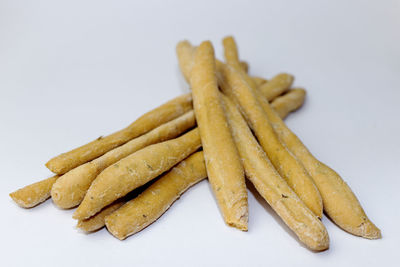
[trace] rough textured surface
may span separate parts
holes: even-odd
[[[343,229],[355,235],[371,239],[381,238],[380,230],[369,220],[356,197],[350,188],[335,171],[319,161],[313,156],[301,141],[285,124],[279,116],[268,103],[267,99],[259,99],[267,116],[279,138],[288,148],[301,162],[313,179],[319,190],[322,197],[324,210],[329,217],[339,226]]]
[[[199,181],[207,175],[203,159],[199,157],[204,155],[200,152],[199,152],[186,159],[162,178],[156,182],[140,196],[133,200],[122,209],[120,209],[111,216],[108,217],[109,225],[109,231],[115,236],[120,239],[122,239],[141,230],[145,227],[153,222],[162,215],[172,202],[180,196],[173,194],[177,191],[179,195],[187,189],[186,185],[192,186],[191,185]],[[152,216],[143,217],[142,215],[144,211]],[[142,205],[139,203],[150,203],[154,203],[151,205]],[[290,100],[286,104],[291,105]],[[158,194],[152,194],[153,190]],[[157,188],[161,188],[161,190],[156,190]],[[154,197],[157,199],[153,201]]]
[[[236,69],[241,70],[242,74],[243,77],[250,86],[256,90],[257,86],[255,82],[247,73],[247,72],[248,71],[244,72],[239,60],[239,56],[237,47],[233,37],[229,36],[223,39],[224,54],[226,63],[232,66]]]
[[[52,177],[53,179],[49,178],[41,181],[29,186],[27,186],[17,191],[10,194],[14,201],[18,203],[23,207],[27,208],[32,207],[47,199],[50,195],[51,185],[57,180]],[[279,115],[283,118],[287,116],[287,114],[295,110],[303,104],[304,98],[304,94],[298,94],[293,90],[282,96],[278,97],[274,99],[271,105]],[[48,182],[49,186],[45,186]]]
[[[261,93],[266,97],[269,99],[273,99],[287,91],[288,91],[291,86],[293,82],[294,78],[292,75],[286,73],[282,73],[275,76],[266,83],[265,83],[258,88]]]
[[[57,174],[63,174],[76,167],[82,164],[92,160],[102,155],[112,149],[125,143],[130,140],[147,132],[167,122],[180,116],[188,111],[192,108],[192,101],[190,93],[185,95],[179,96],[143,115],[126,128],[105,137],[101,137],[87,144],[55,157],[45,164],[51,171]]]
[[[196,125],[193,109],[183,115],[156,128],[147,133],[136,138],[112,150],[90,162],[86,163],[71,170],[60,177],[52,187],[51,195],[54,202],[59,208],[71,208],[78,205],[83,199],[91,184],[98,174],[110,165],[127,156],[147,146],[174,138]]]
[[[193,60],[196,48],[190,44],[190,43],[186,40],[179,42],[176,47],[176,51],[179,65],[182,73],[185,79],[189,84],[190,82],[190,77],[194,62]]]
[[[295,88],[288,91],[288,92],[283,95],[276,98],[274,100],[271,104],[271,105],[282,119],[286,117],[289,113],[294,111],[301,107],[303,105],[306,93],[307,92],[303,89],[299,88]]]
[[[178,196],[173,194],[177,190],[181,195],[186,189],[185,185],[190,186],[207,176],[203,158],[202,160],[199,156],[203,156],[202,152],[198,152],[184,160],[185,164],[183,162],[172,170],[168,176],[174,177],[166,179],[167,175],[163,177],[164,182],[157,182],[154,184],[160,184],[156,187],[161,187],[161,190],[157,190],[155,191],[159,193],[162,192],[162,198],[159,194],[146,196],[150,198],[157,196],[157,202],[151,201],[160,204],[156,207],[153,205],[147,205],[146,207],[151,210],[152,216],[146,216],[147,220],[138,224],[139,221],[144,219],[140,218],[139,220],[130,220],[137,217],[133,216],[133,217],[128,216],[127,219],[123,219],[126,213],[118,210],[118,214],[122,214],[112,224],[114,229],[120,228],[122,224],[125,230],[117,230],[121,233],[124,232],[133,234],[154,221],[165,211],[164,209],[169,207],[169,205],[163,205],[165,201],[172,203]],[[88,219],[83,221],[79,221],[77,226],[83,230],[88,232],[97,230],[104,226],[105,222],[105,217],[110,214],[121,206],[124,202],[118,202],[108,206],[98,213]],[[138,200],[132,200],[130,205],[134,214],[142,216],[143,207],[138,207],[134,204]],[[140,198],[144,198],[148,193],[144,192]],[[133,232],[127,231],[130,229],[140,229]],[[290,100],[287,105],[291,106]],[[118,238],[123,239],[121,234]],[[283,104],[281,107],[287,109]],[[123,223],[119,223],[122,219]],[[156,190],[153,187],[152,191]]]
[[[160,143],[151,145],[140,150],[124,158],[107,168],[101,173],[97,177],[93,182],[83,200],[73,216],[74,219],[83,220],[89,218],[111,203],[127,194],[131,191],[148,182],[169,169],[197,150],[201,145],[198,129],[196,128],[180,137]]]
[[[105,226],[105,217],[109,215],[121,207],[125,202],[121,201],[118,201],[106,207],[99,212],[93,216],[85,220],[79,220],[76,227],[86,232],[93,232],[98,230]]]
[[[195,52],[197,47],[192,45],[186,40],[178,42],[176,47],[176,51],[179,65],[182,73],[185,79],[189,83],[190,81],[190,76],[194,63],[194,58]],[[268,81],[264,78],[256,77],[250,77],[254,81],[254,85],[258,87],[259,85],[263,84]],[[248,72],[249,66],[247,62],[241,61],[238,66],[246,73]],[[236,54],[234,49],[230,52],[234,52],[231,56],[234,62],[238,57],[237,52]],[[232,49],[236,47],[235,43],[234,45],[235,45]],[[274,87],[272,90],[276,90]],[[270,94],[273,95],[275,94]]]
[[[204,152],[209,180],[221,211],[225,221],[229,225],[242,230],[247,230],[248,220],[248,213],[247,192],[245,181],[243,168],[233,139],[226,118],[221,102],[217,83],[215,61],[213,48],[210,42],[203,42],[196,50],[193,69],[192,68],[190,83],[192,88],[193,102],[197,124],[199,129]]]
[[[241,157],[247,178],[252,182],[259,193],[270,205],[288,226],[306,246],[313,250],[326,250],[329,246],[329,239],[327,231],[322,223],[305,205],[282,178],[273,166],[264,152],[254,137],[246,122],[234,104],[225,96],[223,96],[225,108],[235,141]]]
[[[297,194],[305,203],[318,217],[322,218],[322,200],[317,188],[312,179],[304,167],[279,140],[270,123],[258,99],[263,97],[258,91],[251,88],[238,70],[231,66],[222,64],[221,72],[222,74],[222,88],[224,92],[233,99],[240,108],[250,126],[253,130],[259,142],[274,166],[280,174]]]
[[[178,61],[181,71],[185,79],[189,84],[190,82],[190,77],[191,73],[194,63],[194,57],[196,49],[196,47],[191,45],[187,40],[179,41],[176,47],[176,50]],[[241,63],[240,61],[240,66],[243,70],[243,71],[247,73],[249,69],[249,66],[247,62],[242,61]],[[264,83],[266,80],[262,78],[254,77],[256,83]]]
[[[136,198],[128,202],[118,210],[106,217],[106,225],[111,234],[121,240],[140,231],[158,219],[187,189],[207,176],[203,152],[197,152],[186,159],[160,178]]]
[[[50,197],[50,191],[53,185],[59,176],[56,175],[46,179],[32,184],[24,187],[16,191],[9,194],[12,199],[21,207],[26,208],[31,208],[41,203],[46,200]]]

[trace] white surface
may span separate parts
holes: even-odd
[[[2,237],[0,244],[1,266],[283,266],[396,266],[399,237],[399,177],[398,173],[400,140],[399,114],[400,82],[400,3],[395,1],[237,1],[136,1],[33,1],[0,1],[0,146],[0,200]],[[175,44],[184,37],[196,44],[205,39],[212,39],[219,57],[222,51],[221,38],[233,33],[239,45],[241,57],[250,63],[252,74],[269,77],[284,70],[296,75],[295,85],[304,86],[308,93],[305,106],[287,119],[288,125],[293,129],[316,156],[339,172],[354,190],[372,220],[382,229],[383,240],[371,241],[349,235],[324,218],[331,240],[330,250],[320,253],[313,253],[301,246],[286,229],[269,208],[264,207],[249,193],[250,215],[249,232],[244,233],[224,225],[207,181],[190,189],[158,222],[121,243],[103,230],[87,236],[74,229],[75,222],[71,218],[72,211],[59,210],[49,201],[32,210],[19,209],[9,198],[8,192],[51,175],[43,165],[51,157],[125,126],[143,113],[187,90],[178,69],[175,53]]]

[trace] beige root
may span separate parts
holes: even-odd
[[[259,101],[263,97],[258,91],[251,88],[238,70],[231,66],[219,64],[222,82],[222,90],[236,102],[243,112],[248,123],[255,133],[259,142],[274,166],[282,177],[283,177],[300,198],[314,213],[318,217],[322,218],[322,200],[317,188],[312,179],[304,167],[288,150],[281,142],[274,131]]]
[[[14,201],[23,207],[28,208],[35,206],[46,200],[50,195],[52,186],[55,182],[58,176],[55,176],[27,186],[16,191],[10,194],[10,195]],[[271,105],[280,116],[284,118],[291,112],[295,111],[303,104],[305,91],[303,93],[301,88],[300,89],[292,90],[285,94],[273,100]]]
[[[80,205],[73,215],[73,219],[83,220],[92,216],[111,203],[127,194],[133,190],[155,178],[162,173],[168,170],[198,149],[201,145],[198,129],[197,128],[177,138],[160,143],[148,146],[124,158],[107,168],[101,173],[97,177],[93,182]]]
[[[130,212],[134,215],[128,217],[128,219],[123,219],[125,212],[119,211],[121,218],[122,219],[110,220],[110,228],[117,229],[124,225],[123,230],[112,230],[115,232],[123,233],[115,236],[122,239],[129,235],[125,233],[135,233],[135,231],[131,232],[125,229],[135,229],[140,230],[157,219],[159,214],[162,214],[162,210],[165,205],[160,205],[161,211],[153,206],[152,210],[158,210],[158,211],[151,216],[147,216],[147,221],[144,223],[137,223],[143,219],[140,216],[142,216],[143,207],[137,208],[136,203],[138,202],[132,200],[131,202],[132,208],[137,212]],[[206,171],[204,161],[193,155],[184,160],[187,164],[179,163],[180,168],[175,167],[174,175],[171,170],[168,176],[181,177],[179,179],[185,179],[186,184],[196,183],[206,176]],[[105,217],[120,207],[125,202],[119,201],[108,206],[98,213],[86,220],[78,222],[78,227],[83,230],[89,232],[97,230],[105,225]],[[286,114],[290,107],[297,108],[297,105],[292,104],[292,102],[296,103],[305,98],[297,99],[294,97],[289,97],[277,107],[276,112],[279,114]],[[181,191],[176,185],[172,186],[169,182],[165,181],[166,182],[155,182],[162,185],[157,186],[157,188],[161,188],[160,192],[165,192],[164,188],[171,188],[180,192],[186,191],[185,186],[179,187],[183,189]],[[169,201],[173,201],[177,196],[172,195],[172,197],[168,198],[172,194],[166,194],[166,197],[163,197],[158,193],[156,203],[169,203]],[[143,192],[141,198],[145,197],[147,193]],[[192,160],[188,161],[190,158],[196,159],[194,164]],[[182,186],[182,181],[177,184]],[[273,101],[278,101],[280,97],[279,97]],[[286,112],[280,112],[283,108]],[[141,220],[135,220],[139,217]],[[195,154],[203,154],[199,152]],[[152,198],[150,195],[146,197]],[[155,187],[153,186],[153,192]],[[137,225],[143,225],[141,227]]]
[[[304,89],[300,88],[295,88],[288,91],[288,92],[283,95],[276,98],[274,100],[271,104],[271,106],[278,114],[282,119],[286,118],[289,113],[294,111],[301,107],[303,105],[305,98],[306,92]]]
[[[128,202],[118,210],[105,218],[107,228],[114,236],[121,240],[140,231],[158,219],[188,188],[202,180],[207,176],[203,152],[197,152],[187,158],[160,178],[136,198]]]
[[[324,210],[335,223],[343,229],[352,234],[370,239],[381,238],[381,232],[368,218],[356,197],[350,188],[335,171],[316,159],[309,151],[305,145],[301,141],[286,125],[280,117],[268,103],[267,99],[259,99],[267,116],[279,138],[285,143],[288,148],[304,166],[313,179],[322,197]]]
[[[9,194],[12,199],[21,207],[26,208],[31,208],[47,200],[50,196],[50,190],[58,177],[57,175],[43,180],[24,187],[16,191]]]
[[[273,99],[279,96],[288,91],[291,86],[293,82],[294,78],[292,75],[286,73],[282,73],[275,76],[266,83],[265,83],[258,87],[258,90],[268,99]]]
[[[57,174],[63,174],[74,168],[94,159],[134,138],[139,136],[171,120],[176,118],[189,111],[192,107],[192,101],[190,93],[185,95],[179,96],[143,115],[126,128],[105,137],[101,137],[87,144],[55,157],[45,164],[51,171]]]
[[[322,223],[305,205],[282,178],[273,166],[264,152],[254,137],[246,122],[234,104],[225,96],[223,96],[226,111],[231,129],[242,160],[247,178],[252,182],[257,190],[288,226],[306,246],[313,250],[326,250],[329,246],[329,239],[327,231]]]
[[[272,95],[262,91],[263,89],[273,93],[273,90],[265,84],[264,88],[260,88],[262,92],[256,91],[254,92],[274,130],[278,137],[302,164],[311,176],[319,191],[323,201],[324,210],[333,221],[340,227],[350,233],[370,239],[381,238],[381,232],[368,218],[356,197],[350,188],[335,171],[319,161],[313,156],[296,135],[287,127],[278,114],[272,109],[267,100],[259,93],[263,93],[267,98]],[[293,81],[289,74],[276,80],[278,87],[283,88]],[[296,94],[301,95],[302,91],[297,91]],[[242,71],[238,68],[238,72]]]
[[[206,164],[208,177],[222,214],[225,221],[228,225],[246,231],[248,222],[248,214],[247,193],[244,176],[243,168],[233,139],[228,125],[219,94],[216,75],[214,52],[213,48],[210,42],[204,42],[196,49],[193,68],[191,74],[190,82],[192,89],[193,103],[196,119],[200,133]]]
[[[136,138],[110,151],[98,158],[90,162],[84,164],[68,172],[60,177],[53,186],[51,192],[52,199],[57,206],[61,208],[71,208],[80,204],[94,179],[106,168],[129,155],[147,146],[174,138],[190,128],[194,127],[196,125],[193,109],[183,115],[156,128],[147,133]]]

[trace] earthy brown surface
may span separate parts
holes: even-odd
[[[121,240],[131,235],[136,233],[155,221],[190,187],[203,179],[207,176],[203,152],[197,152],[187,158],[160,178],[136,198],[128,202],[118,210],[106,217],[106,225],[111,234]]]
[[[247,230],[248,216],[247,190],[246,188],[243,168],[233,139],[226,118],[221,102],[217,83],[215,61],[213,48],[210,42],[204,42],[196,49],[193,68],[191,74],[190,82],[192,89],[194,111],[200,134],[206,163],[208,177],[222,214],[224,219],[227,224],[241,230]]]
[[[201,145],[198,129],[197,128],[177,138],[157,144],[150,145],[122,159],[104,170],[93,182],[83,200],[73,215],[73,219],[83,220],[92,216],[111,203],[127,194],[133,190],[155,178],[162,173],[168,170],[192,153],[196,151]]]
[[[139,136],[167,122],[180,116],[188,111],[192,108],[192,101],[190,93],[175,98],[160,106],[146,113],[140,117],[134,122],[126,128],[105,137],[101,137],[87,144],[55,157],[45,164],[49,169],[49,170],[57,174],[63,174],[74,168],[94,159],[134,138]]]
[[[90,162],[84,164],[73,169],[60,177],[53,186],[51,192],[52,199],[57,206],[61,208],[71,208],[80,204],[94,179],[106,168],[129,155],[149,145],[165,141],[174,138],[196,125],[193,109],[177,118],[161,125],[147,133],[131,140],[128,142],[112,150]]]
[[[116,201],[116,202],[104,208],[99,212],[93,216],[85,220],[79,220],[76,227],[86,232],[93,232],[98,230],[105,226],[105,217],[109,215],[121,207],[125,202],[121,201]]]
[[[288,226],[306,246],[313,250],[326,250],[329,246],[329,239],[327,231],[322,223],[305,205],[279,174],[273,166],[269,159],[256,140],[246,122],[234,104],[225,96],[223,96],[225,107],[236,144],[238,148],[244,167],[247,178],[252,182],[259,193],[277,213]]]
[[[381,232],[368,218],[356,197],[350,188],[335,171],[316,159],[296,135],[290,130],[279,116],[268,103],[267,99],[260,99],[260,102],[279,139],[283,141],[291,153],[293,153],[306,169],[313,179],[322,197],[324,210],[327,215],[339,226],[343,229],[355,235],[371,239],[381,238]]]
[[[280,141],[273,129],[258,99],[263,97],[257,90],[253,90],[247,83],[239,71],[228,65],[222,65],[221,71],[223,78],[223,92],[233,99],[239,107],[245,116],[246,120],[254,132],[259,142],[274,166],[280,174],[297,194],[300,198],[318,217],[322,218],[322,200],[317,188],[312,179],[304,167],[288,150]]]
[[[14,192],[10,193],[10,197],[21,207],[26,208],[31,208],[41,203],[46,200],[50,197],[50,191],[53,185],[59,176],[56,175],[54,176],[24,187]]]

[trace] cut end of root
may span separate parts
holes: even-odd
[[[76,226],[79,229],[86,233],[90,233],[98,230],[103,227],[97,227],[86,223],[85,221],[79,220]]]
[[[12,200],[18,204],[16,197],[16,192],[11,192],[13,193],[9,193],[9,195],[12,199]]]
[[[248,230],[248,229],[247,225],[243,225],[232,223],[228,223],[228,226],[233,227],[242,231],[247,232]]]
[[[57,190],[54,189],[54,185],[53,188],[51,191],[51,196],[54,202],[57,204],[60,199],[60,195]]]
[[[128,236],[123,236],[118,234],[118,232],[115,232],[111,230],[107,227],[108,230],[112,235],[113,236],[119,240],[122,241],[126,239],[127,237]]]
[[[75,211],[72,216],[73,219],[80,220],[84,221],[84,220],[88,219],[92,216],[96,214],[98,212],[89,212],[84,210],[87,210],[87,206],[82,206],[82,202]]]
[[[56,167],[52,164],[52,160],[49,160],[45,165],[50,171],[54,173],[59,173],[56,171],[58,171]]]
[[[230,221],[228,221],[226,222],[228,226],[233,227],[242,231],[246,232],[248,231],[248,227],[247,218],[244,222],[244,220],[236,222]]]
[[[113,236],[121,241],[122,241],[128,237],[127,235],[123,235],[115,229],[114,229],[112,221],[114,221],[107,216],[105,219],[105,225],[107,229]]]
[[[362,237],[368,239],[379,239],[382,237],[380,229],[375,226],[371,221],[367,220],[367,221],[361,224],[359,228],[361,238]]]
[[[87,229],[86,229],[85,225],[82,220],[79,220],[76,226],[76,228],[78,228],[85,232],[91,232]]]
[[[327,231],[325,231],[324,235],[318,240],[313,240],[309,242],[304,242],[308,248],[316,252],[320,252],[329,249],[329,245],[330,241]]]
[[[70,168],[68,170],[68,166],[63,165],[58,162],[57,156],[56,158],[50,159],[45,165],[50,171],[56,174],[61,175],[67,172]]]
[[[321,252],[329,249],[329,242],[326,244],[321,244],[318,246],[314,247],[310,247],[311,250],[317,252]]]
[[[31,208],[35,206],[36,205],[30,205],[25,202],[17,196],[17,192],[19,191],[16,191],[9,194],[9,195],[11,198],[19,207],[24,208]]]
[[[87,218],[84,218],[84,215],[83,217],[79,209],[79,208],[73,213],[72,218],[78,220],[83,220]]]
[[[69,205],[64,205],[67,204],[63,202],[62,194],[60,194],[60,193],[57,189],[53,187],[53,189],[51,191],[51,197],[53,201],[53,202],[58,208],[62,209],[66,209],[73,208]]]

